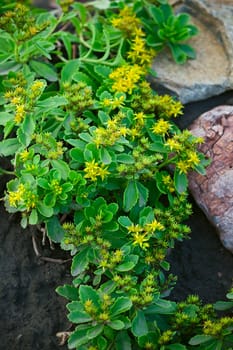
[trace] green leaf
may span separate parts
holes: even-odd
[[[40,201],[37,205],[38,212],[45,217],[49,218],[50,217],[52,216],[54,211],[53,208],[47,206],[43,203],[41,202]]]
[[[98,324],[100,325],[92,326],[91,328],[87,333],[88,339],[93,339],[100,335],[102,332],[104,328],[104,325],[102,324]]]
[[[178,44],[176,44],[168,43],[169,48],[170,47],[172,54],[173,57],[176,63],[181,64],[185,63],[187,58],[187,56],[184,52],[180,47]]]
[[[160,336],[160,331],[156,328],[155,327],[154,331],[149,332],[145,335],[138,337],[138,342],[141,348],[145,348],[146,343],[158,344],[158,340]]]
[[[226,294],[226,297],[229,299],[233,299],[233,292],[230,292]]]
[[[76,324],[89,322],[93,319],[92,318],[89,314],[84,311],[73,311],[68,314],[68,318],[72,323],[76,323]]]
[[[123,322],[120,320],[115,320],[110,322],[109,321],[108,326],[115,330],[122,330],[125,326],[124,322]]]
[[[132,322],[132,333],[137,337],[142,336],[148,333],[148,328],[145,316],[143,311],[141,310],[137,310],[136,314]]]
[[[160,8],[153,5],[149,7],[149,11],[156,25],[157,24],[162,24],[164,22],[164,18],[163,13]]]
[[[108,344],[108,342],[104,337],[100,336],[99,336],[97,340],[97,344],[99,349],[104,350],[107,348]]]
[[[74,287],[66,284],[65,285],[57,287],[56,290],[56,291],[59,295],[64,297],[68,299],[69,300],[73,301],[77,301],[78,299],[78,293],[77,288]]]
[[[98,117],[103,125],[105,125],[110,119],[109,115],[106,113],[100,110],[98,113]],[[106,92],[102,93],[102,96],[104,93]],[[110,97],[111,97],[111,96],[109,93]]]
[[[98,9],[103,10],[108,9],[110,6],[110,0],[94,0],[96,1],[92,1],[92,6],[93,6]]]
[[[170,266],[169,262],[168,262],[164,260],[165,261],[161,261],[160,264],[160,265],[164,270],[169,271],[170,267]]]
[[[128,183],[126,188],[124,192],[123,199],[123,209],[127,212],[131,210],[136,204],[138,200],[139,197],[137,185],[135,180],[130,180]]]
[[[36,225],[38,222],[38,216],[37,211],[36,209],[32,209],[32,210],[29,217],[29,224],[32,225]]]
[[[16,138],[9,138],[9,139],[1,141],[0,144],[0,155],[6,157],[15,154],[18,149],[20,148],[20,144]]]
[[[66,180],[69,174],[70,169],[68,165],[65,161],[59,159],[57,160],[51,160],[51,163],[53,167],[54,168],[60,172],[61,176],[62,179]]]
[[[174,178],[174,182],[175,188],[177,191],[177,192],[181,194],[187,190],[188,182],[188,181],[187,177],[185,173],[180,173],[179,170],[176,169],[175,171]]]
[[[71,268],[71,272],[72,276],[76,276],[83,272],[87,267],[89,263],[89,259],[88,255],[89,251],[90,248],[88,247],[82,250],[77,254],[73,257]]]
[[[149,195],[149,190],[143,185],[139,182],[137,181],[136,183],[138,191],[139,197],[139,207],[144,207],[146,205]]]
[[[70,152],[70,154],[73,160],[74,160],[80,163],[84,163],[84,159],[83,150],[82,150],[78,148],[73,148]]]
[[[50,190],[50,187],[48,181],[44,178],[38,178],[37,181],[38,186],[46,190]]]
[[[4,76],[8,74],[8,73],[12,71],[15,72],[19,70],[20,69],[22,65],[18,63],[17,63],[14,61],[8,61],[10,62],[1,63],[0,68],[0,76]]]
[[[14,114],[13,114],[6,112],[0,112],[0,125],[1,125],[5,126],[7,122],[14,120]]]
[[[116,316],[131,309],[132,305],[132,301],[129,298],[125,297],[120,297],[116,299],[114,303],[110,308],[110,312],[111,318]]]
[[[110,74],[112,71],[113,70],[109,67],[105,65],[95,65],[94,70],[97,75],[102,79],[104,79],[108,78]]]
[[[85,85],[92,87],[95,91],[96,87],[96,83],[86,74],[82,72],[78,72],[73,75],[73,80],[76,82],[83,82],[87,84]]]
[[[216,310],[223,311],[233,308],[233,301],[216,301],[218,302],[214,303],[214,307]]]
[[[174,344],[166,345],[166,349],[173,350],[187,350],[187,347],[181,344],[177,343]]]
[[[127,332],[126,331],[122,331],[117,333],[116,340],[115,344],[116,350],[131,350],[131,341],[129,336]]]
[[[35,128],[35,122],[33,116],[29,114],[27,114],[22,124],[22,128],[24,132],[31,136],[34,132]]]
[[[118,154],[116,157],[116,161],[121,163],[128,164],[134,164],[135,160],[133,156],[125,153],[121,154]]]
[[[61,225],[57,217],[58,216],[53,216],[53,217],[49,219],[46,223],[46,229],[48,237],[54,242],[56,243],[60,243],[64,236],[64,230]]]
[[[130,217],[124,216],[120,216],[118,219],[119,224],[124,227],[127,228],[127,227],[132,225],[134,223],[128,218]]]
[[[109,153],[106,148],[101,148],[100,151],[100,159],[102,162],[102,163],[106,164],[110,164],[112,161],[112,159]]]
[[[189,344],[192,345],[197,345],[202,344],[208,342],[208,341],[213,339],[213,337],[209,335],[197,335],[193,337],[189,340]]]
[[[37,73],[38,76],[42,77],[51,82],[57,81],[58,79],[58,77],[53,65],[48,63],[40,62],[42,61],[31,60],[29,63],[29,64],[33,70]]]
[[[155,142],[151,144],[150,143],[149,150],[151,151],[161,153],[166,153],[168,152],[168,148],[163,144],[165,143],[159,142]]]
[[[48,98],[41,101],[38,101],[37,106],[43,109],[44,114],[45,113],[58,107],[66,105],[68,102],[66,98],[62,96],[60,96],[56,95],[58,96],[53,96]]]
[[[76,329],[70,336],[68,340],[68,348],[70,349],[74,349],[79,347],[84,344],[88,342],[89,340],[87,336],[87,333],[90,328],[89,326],[88,328],[84,329]]]
[[[50,191],[50,192],[47,193],[44,198],[43,202],[46,206],[51,207],[51,208],[55,206],[57,198],[57,197],[55,193]]]
[[[125,258],[124,262],[116,267],[116,270],[120,272],[124,272],[132,270],[136,265],[138,261],[139,257],[136,255],[130,255]]]
[[[206,175],[206,171],[205,167],[201,164],[197,164],[196,166],[195,164],[194,170],[200,174],[201,175]]]
[[[87,300],[91,300],[95,306],[95,307],[99,308],[101,303],[100,300],[100,298],[97,292],[90,286],[84,285],[80,285],[79,290],[79,295],[80,299],[84,305]]]
[[[61,83],[67,82],[71,82],[75,73],[77,73],[78,70],[80,66],[80,61],[77,59],[72,59],[74,60],[69,60],[63,67],[61,73]]]
[[[10,120],[8,121],[7,121],[5,126],[4,129],[4,139],[5,139],[10,135],[12,131],[15,127],[15,122],[14,120]]]
[[[176,303],[174,302],[162,299],[158,299],[154,304],[150,306],[145,310],[145,314],[147,315],[160,314],[172,314],[175,312],[176,308]]]

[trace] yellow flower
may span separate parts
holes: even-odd
[[[141,135],[141,130],[139,128],[135,127],[133,129],[132,127],[129,131],[129,133],[132,138],[133,141],[136,137],[140,137]]]
[[[19,104],[20,104],[21,100],[21,98],[17,96],[16,96],[11,99],[11,103],[16,105]]]
[[[25,150],[20,153],[19,155],[21,160],[24,162],[27,160],[28,160],[29,156],[29,151],[25,149]]]
[[[129,233],[139,233],[143,231],[143,229],[140,225],[136,224],[137,225],[132,224],[132,225],[127,227]]]
[[[169,129],[171,128],[171,124],[167,121],[163,119],[161,119],[159,120],[155,123],[151,129],[154,134],[162,135],[163,136],[168,133]]]
[[[143,112],[137,112],[139,113],[135,113],[134,116],[134,120],[138,122],[137,123],[141,126],[143,126],[145,122],[146,116]]]
[[[150,237],[147,237],[145,233],[143,234],[137,232],[133,234],[133,245],[138,245],[144,250],[148,248],[149,246],[149,242],[148,244],[149,238]]]
[[[183,114],[183,110],[182,112],[183,107],[182,103],[179,101],[173,101],[173,104],[171,105],[170,112],[171,116],[176,117]]]
[[[130,8],[126,6],[119,12],[118,17],[116,17],[111,20],[111,24],[116,28],[122,31],[126,36],[130,36],[137,32],[137,33],[141,33],[137,31],[140,29],[140,19],[135,16],[137,15],[133,12],[132,8]]]
[[[127,93],[132,94],[133,89],[134,89],[138,86],[136,85],[145,73],[144,69],[138,65],[137,64],[131,65],[126,64],[122,66],[115,69],[109,76],[113,81],[112,88],[113,91]]]
[[[104,164],[99,165],[95,160],[90,161],[92,162],[85,162],[85,166],[84,171],[86,173],[84,176],[84,177],[89,179],[92,181],[97,181],[97,178],[100,177],[103,181],[109,173],[107,169],[104,165]]]
[[[173,151],[181,151],[182,149],[182,144],[178,141],[173,138],[170,138],[169,140],[168,138],[165,144],[166,146],[170,146],[168,147]]]
[[[180,171],[180,173],[186,173],[188,172],[190,168],[190,164],[186,161],[188,160],[179,160],[177,163],[177,167]]]
[[[188,160],[187,160],[191,167],[192,167],[200,163],[200,160],[197,153],[194,151],[189,151],[188,153],[187,151]]]
[[[19,204],[19,202],[23,200],[23,197],[26,190],[25,191],[25,186],[23,184],[19,184],[18,189],[15,191],[9,191],[8,198],[8,199],[10,206],[15,207]]]
[[[150,223],[146,224],[145,227],[146,232],[153,232],[157,230],[163,230],[164,228],[164,226],[159,222],[155,219]]]
[[[39,80],[35,80],[33,84],[31,86],[31,90],[34,92],[38,92],[39,89],[39,91],[44,87],[44,83],[43,82]]]
[[[25,106],[23,105],[17,105],[16,107],[16,111],[14,120],[16,123],[17,124],[21,123],[25,116]]]
[[[146,43],[144,39],[140,36],[135,36],[135,37],[132,41],[132,43],[130,49],[130,50],[127,55],[128,55],[128,57],[133,63],[137,63],[143,66],[143,65],[147,66],[151,64],[152,59],[155,57],[156,53],[153,49],[146,47]]]
[[[107,312],[103,312],[99,314],[99,319],[102,321],[108,321],[110,318],[109,314]]]
[[[174,192],[175,190],[175,188],[172,180],[170,175],[163,175],[162,177],[162,181],[167,187],[170,192]]]
[[[36,35],[38,32],[39,31],[37,27],[36,26],[32,26],[27,29],[28,30],[28,34],[30,34],[32,36]]]
[[[101,166],[99,168],[97,176],[100,176],[103,181],[107,176],[108,175],[110,174],[106,167],[105,168],[103,164],[101,164]]]

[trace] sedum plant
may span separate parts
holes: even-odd
[[[21,3],[4,5],[0,19],[1,26],[0,37],[1,46],[0,115],[1,134],[0,155],[10,158],[11,166],[0,171],[10,175],[4,198],[6,209],[10,212],[21,212],[21,226],[40,225],[45,230],[49,239],[60,244],[62,249],[70,251],[72,258],[71,270],[72,284],[58,287],[57,292],[68,299],[68,318],[76,326],[68,339],[68,348],[81,350],[180,349],[229,349],[232,344],[232,317],[217,318],[214,309],[231,307],[233,303],[210,305],[203,305],[197,296],[189,296],[184,302],[176,303],[165,299],[175,284],[175,277],[168,273],[170,264],[166,261],[167,251],[174,247],[175,241],[187,238],[190,230],[183,222],[192,212],[187,199],[188,171],[196,171],[204,175],[208,161],[196,148],[203,140],[195,137],[187,130],[181,131],[173,121],[182,113],[182,103],[167,95],[159,95],[152,90],[146,78],[156,51],[167,45],[173,48],[194,33],[186,15],[175,16],[166,1],[92,1],[85,4],[60,0],[58,9],[50,13],[26,7]],[[149,28],[156,28],[155,46],[148,33]],[[168,29],[174,25],[175,31]]]

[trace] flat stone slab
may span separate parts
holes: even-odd
[[[197,57],[193,60],[188,60],[184,65],[179,65],[174,62],[169,51],[162,51],[155,59],[153,63],[153,68],[157,74],[157,78],[151,78],[152,85],[155,89],[163,91],[164,88],[176,95],[182,103],[186,103],[205,99],[233,89],[233,1],[201,0],[194,0],[172,1],[177,12],[185,12],[189,14],[191,18],[191,22],[197,26],[199,30],[199,34],[191,39],[187,42],[196,50]]]
[[[191,132],[196,136],[204,138],[205,142],[200,146],[200,150],[208,157],[212,159],[212,163],[207,167],[206,176],[202,176],[195,173],[190,174],[189,179],[189,189],[198,204],[204,212],[210,221],[216,228],[221,241],[226,248],[233,253],[233,106],[219,106],[201,115],[190,127]]]

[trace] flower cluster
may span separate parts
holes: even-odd
[[[153,237],[155,232],[158,231],[162,231],[164,230],[164,226],[159,222],[155,219],[152,222],[148,223],[143,226],[137,224],[135,225],[128,226],[128,232],[131,234],[132,238],[133,245],[139,245],[141,249],[145,250],[150,247],[150,245],[149,241],[151,237]]]
[[[127,54],[128,59],[134,64],[140,64],[138,65],[143,66],[147,67],[150,66],[152,61],[156,55],[156,51],[151,48],[146,47],[146,42],[142,35],[144,35],[143,31],[141,36],[137,35],[133,38],[131,44],[130,49]]]
[[[117,68],[111,73],[110,73],[109,77],[113,82],[112,86],[112,90],[115,92],[122,92],[130,94],[132,94],[133,90],[136,88],[137,84],[145,74],[145,69],[137,64],[132,65],[128,64],[126,64],[122,66]]]
[[[4,96],[7,102],[8,102],[8,106],[9,110],[13,109],[15,114],[14,119],[16,125],[21,124],[25,118],[27,112],[29,112],[36,101],[42,93],[45,87],[45,82],[39,80],[35,80],[28,88],[24,88],[26,83],[24,78],[21,80],[22,73],[18,73],[14,78],[9,79],[9,83],[14,87],[7,91]]]
[[[30,9],[26,6],[18,2],[14,10],[5,12],[0,18],[0,27],[9,33],[14,35],[14,36],[18,42],[23,42],[31,38],[45,29],[49,25],[46,21],[40,24],[36,23],[36,19],[31,13]]]
[[[123,112],[118,112],[118,113],[114,115],[112,119],[108,118],[110,119],[106,122],[106,127],[100,127],[96,128],[93,134],[93,140],[97,147],[102,146],[112,146],[116,143],[119,138],[123,136],[124,137],[127,135],[128,131],[127,127],[123,124],[122,125],[122,120],[125,116]]]
[[[141,33],[141,29],[140,27],[141,23],[139,18],[137,18],[135,13],[133,12],[132,8],[126,6],[118,13],[117,17],[112,18],[111,20],[111,24],[116,28],[122,31],[125,36],[130,37],[136,35],[136,33]]]
[[[84,173],[85,173],[84,178],[89,179],[94,182],[97,181],[98,178],[101,178],[102,181],[110,174],[106,167],[103,163],[101,164],[100,164],[94,160],[91,160],[93,161],[85,162]]]
[[[26,187],[25,184],[19,184],[16,190],[8,192],[7,197],[6,197],[9,202],[10,207],[20,208],[23,212],[23,210],[29,211],[34,208],[36,207],[37,201],[37,194],[32,191],[31,189]]]

